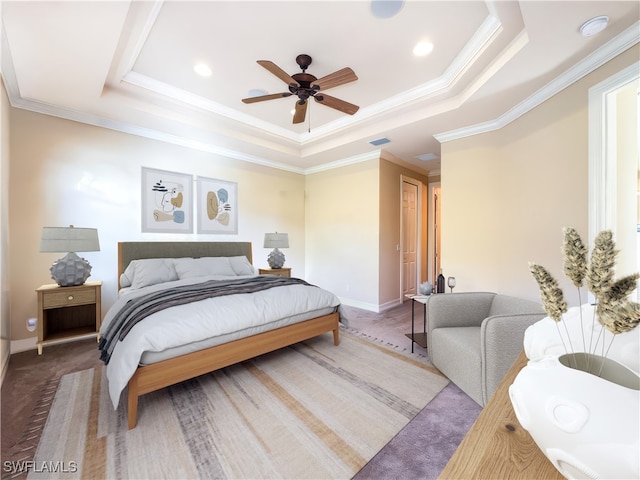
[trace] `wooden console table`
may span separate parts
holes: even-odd
[[[523,351],[510,369],[494,394],[477,419],[440,475],[439,479],[540,479],[551,480],[564,478],[543,454],[528,433],[518,422],[509,397],[508,388],[513,382],[517,374],[527,364],[527,359]]]

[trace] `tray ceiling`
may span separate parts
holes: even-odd
[[[231,157],[303,173],[381,155],[426,172],[440,169],[440,142],[501,127],[629,47],[638,48],[640,3],[632,1],[490,1],[353,1],[322,1],[28,2],[2,2],[2,73],[13,106],[177,143]],[[358,80],[327,90],[327,94],[361,107],[352,116],[312,101],[304,123],[292,124],[295,96],[249,104],[240,101],[256,91],[269,94],[288,91],[288,85],[255,62],[269,59],[290,75],[301,72],[295,57],[304,53],[314,58],[307,71],[319,78],[348,66],[355,70]],[[586,38],[578,30],[585,21],[602,14],[610,17],[606,30]],[[433,43],[432,52],[417,58],[411,51],[421,39]],[[208,64],[212,74],[204,78],[193,71],[196,63]],[[384,6],[396,7],[397,12],[387,17],[379,13]],[[377,147],[369,142],[383,138],[390,141]]]

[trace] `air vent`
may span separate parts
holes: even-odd
[[[369,143],[374,146],[379,146],[390,142],[391,141],[387,138],[383,138],[385,137],[379,139],[371,141]]]

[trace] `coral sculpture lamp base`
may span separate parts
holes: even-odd
[[[70,252],[53,264],[50,269],[51,274],[51,278],[55,280],[58,285],[63,287],[83,285],[90,275],[92,267],[86,259],[79,257],[76,253]]]
[[[279,269],[283,267],[285,260],[285,256],[277,247],[271,252],[269,253],[267,261],[271,269]]]

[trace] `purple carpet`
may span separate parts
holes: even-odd
[[[374,479],[418,479],[422,480],[436,479],[481,411],[481,407],[460,390],[456,385],[450,383],[401,431],[352,478],[357,480]]]

